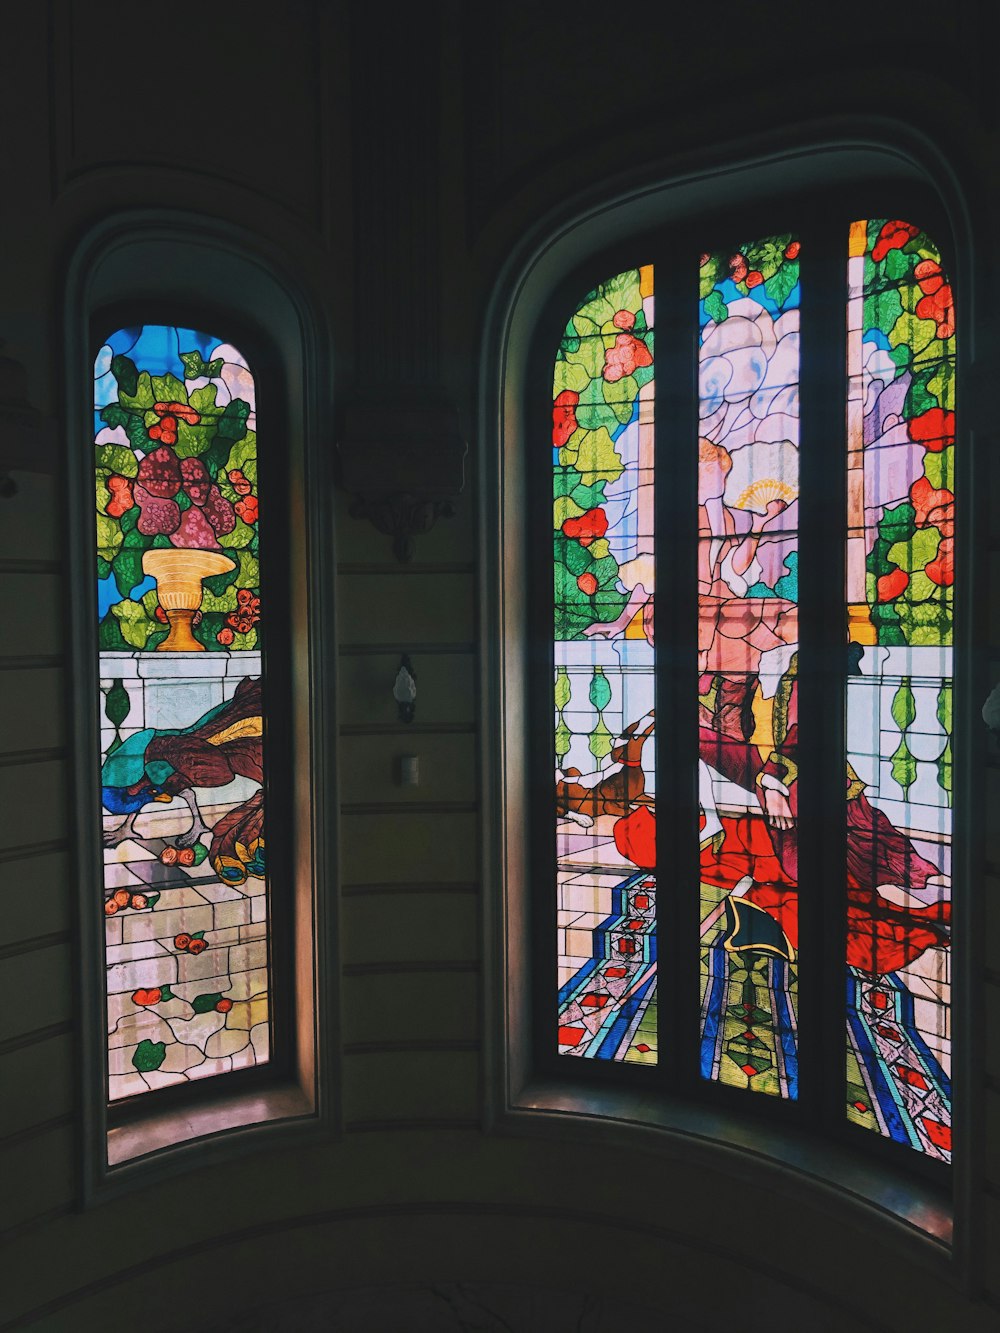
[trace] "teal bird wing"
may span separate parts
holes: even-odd
[[[147,728],[127,738],[104,762],[101,773],[102,787],[124,788],[132,786],[143,778],[145,767],[145,754],[148,744],[157,733],[154,728]]]

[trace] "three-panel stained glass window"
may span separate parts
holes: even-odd
[[[553,385],[554,686],[557,1050],[562,1056],[652,1066],[672,1061],[677,1015],[663,1010],[674,990],[657,979],[697,953],[700,963],[697,1051],[701,1079],[792,1102],[800,1098],[799,982],[813,968],[841,1010],[845,1047],[821,1057],[838,1074],[846,1119],[935,1159],[951,1159],[950,950],[952,787],[952,626],[954,557],[955,323],[950,282],[931,239],[907,221],[880,219],[854,222],[843,234],[841,333],[847,344],[841,423],[818,422],[800,409],[800,337],[808,334],[810,259],[797,234],[769,235],[690,260],[700,271],[699,301],[688,316],[697,344],[697,426],[682,438],[675,423],[656,422],[653,266],[626,270],[601,283],[572,311],[555,359]],[[800,511],[819,450],[839,450],[847,505],[839,524],[846,581],[841,602],[845,666],[839,681],[844,732],[835,745],[799,752],[799,668],[816,671],[815,638],[800,640]],[[835,768],[845,837],[833,871],[845,915],[837,942],[800,947],[800,916],[823,914],[812,887],[799,879],[800,797]],[[698,794],[689,827],[657,828],[657,787],[665,791],[673,747],[655,721],[666,658],[689,642],[696,697],[670,703],[693,713],[690,789]],[[676,486],[673,459],[688,449],[689,502],[696,633],[675,635],[669,597],[656,598],[658,496]],[[671,936],[661,895],[695,895],[700,939]]]
[[[106,934],[108,1095],[112,1103],[152,1090],[268,1062],[270,1045],[268,905],[264,811],[265,731],[261,692],[261,649],[267,614],[261,600],[255,384],[250,367],[237,349],[223,339],[188,328],[148,324],[113,331],[96,356],[94,382],[101,819],[104,849],[103,892]]]

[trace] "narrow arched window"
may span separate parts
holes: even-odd
[[[848,1116],[852,1121],[933,1157],[951,1158],[951,987],[949,937],[951,901],[954,554],[955,544],[955,315],[951,286],[934,243],[915,225],[900,220],[868,220],[851,226],[849,250],[846,579],[851,657],[846,691]]]
[[[538,458],[530,485],[552,493],[554,604],[539,579],[536,597],[556,623],[544,710],[554,721],[554,743],[536,759],[555,768],[554,800],[539,840],[538,932],[550,953],[538,966],[539,992],[538,1063],[556,1074],[575,1059],[620,1081],[769,1115],[780,1124],[826,1126],[849,1140],[856,1125],[939,1162],[951,1160],[950,961],[953,667],[955,324],[951,285],[936,245],[919,226],[903,219],[799,218],[791,207],[774,230],[707,227],[636,243],[633,265],[594,273],[586,295],[563,308],[564,329],[553,363],[551,480]]]
[[[268,756],[260,658],[268,611],[261,599],[260,497],[254,376],[242,353],[222,336],[175,325],[147,324],[111,330],[99,348],[94,368],[97,592],[100,694],[100,783],[106,942],[108,1098],[113,1104],[154,1090],[267,1064],[271,1045],[268,890],[264,795]]]

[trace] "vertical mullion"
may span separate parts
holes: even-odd
[[[799,740],[800,1042],[801,1101],[807,1119],[835,1130],[840,1129],[845,1063],[845,914],[846,892],[845,728],[846,609],[845,605],[846,439],[846,224],[835,216],[813,220],[801,229],[802,295],[800,407],[802,427],[800,566]]]
[[[657,877],[659,984],[658,1008],[660,1069],[672,1088],[689,1093],[697,1090],[699,1079],[698,931],[699,883],[697,765],[697,451],[698,429],[697,368],[698,262],[697,250],[682,243],[657,254],[655,270],[657,324],[655,416],[656,440],[656,578],[654,604],[657,676]]]

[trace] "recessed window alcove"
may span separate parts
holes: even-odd
[[[68,473],[65,546],[73,623],[73,708],[75,725],[85,1191],[92,1199],[200,1157],[240,1151],[268,1136],[323,1132],[332,1114],[325,1095],[338,1023],[330,983],[332,833],[323,812],[335,806],[327,739],[334,680],[331,535],[323,503],[329,350],[322,321],[302,296],[284,261],[236,228],[192,216],[139,214],[108,219],[80,241],[69,266],[65,305],[65,364]],[[159,747],[188,747],[192,725],[222,764],[223,805],[214,809],[204,773],[181,775],[192,755],[159,756]],[[193,550],[203,559],[201,603],[186,609],[170,564]],[[99,516],[99,594],[95,594],[92,495],[95,357],[97,380]],[[130,940],[112,941],[107,997],[102,929],[122,918]],[[202,1052],[183,1042],[184,1021],[215,1029]],[[224,1033],[234,1012],[256,1038],[247,1046]],[[141,975],[151,948],[170,978]],[[129,1031],[127,1049],[103,1035],[123,1022]],[[174,904],[157,932],[158,889]],[[213,979],[199,957],[213,954],[227,974]],[[221,1044],[241,1045],[242,1055],[212,1059]],[[105,824],[126,820],[117,831],[98,826],[103,793]],[[179,876],[203,876],[204,894]],[[236,900],[226,878],[250,888]],[[157,650],[181,634],[172,654]],[[173,1050],[166,1031],[183,1033]]]
[[[627,664],[637,682],[652,654],[653,591],[607,570],[604,497],[622,469],[602,463],[595,449],[587,466],[559,453],[583,427],[592,400],[584,347],[588,318],[604,302],[615,328],[594,325],[595,343],[630,362],[604,378],[632,385],[636,402],[617,402],[605,384],[601,408],[651,431],[655,402],[657,468],[671,470],[671,486],[643,474],[643,443],[634,452],[638,494],[648,482],[647,505],[667,555],[656,553],[659,569],[694,562],[699,431],[716,405],[699,398],[697,339],[700,261],[703,278],[719,256],[718,297],[704,313],[701,335],[724,326],[726,304],[769,282],[770,320],[798,304],[797,294],[772,280],[803,254],[821,255],[800,334],[803,414],[830,421],[829,448],[817,451],[809,519],[800,519],[799,585],[819,586],[817,523],[845,569],[853,558],[856,585],[853,612],[844,604],[845,572],[830,575],[825,614],[815,604],[804,613],[813,677],[811,709],[822,699],[818,663],[841,673],[839,719],[855,707],[846,680],[845,655],[864,660],[867,631],[851,631],[848,620],[864,598],[864,571],[849,550],[845,443],[848,436],[848,237],[861,257],[859,219],[913,219],[938,248],[956,295],[958,380],[963,394],[974,377],[972,240],[961,192],[934,148],[896,127],[885,127],[881,146],[871,134],[818,140],[662,171],[654,183],[634,178],[542,220],[511,258],[493,295],[482,361],[482,418],[490,441],[482,494],[487,631],[498,648],[484,668],[485,881],[495,886],[496,913],[487,924],[497,1024],[491,1030],[491,1111],[498,1128],[524,1135],[577,1135],[582,1143],[641,1144],[643,1148],[705,1161],[751,1184],[776,1181],[794,1200],[822,1190],[830,1206],[895,1230],[902,1243],[926,1247],[929,1262],[962,1267],[975,1128],[968,1110],[975,1067],[976,1006],[973,998],[981,851],[978,794],[971,789],[973,753],[983,744],[975,699],[982,701],[984,665],[975,652],[969,609],[976,604],[972,559],[979,501],[971,484],[975,435],[971,391],[960,407],[953,484],[961,517],[955,541],[954,671],[937,682],[956,758],[940,808],[956,809],[951,880],[956,887],[948,946],[953,1012],[954,1166],[945,1166],[939,1147],[948,1140],[932,1115],[928,1136],[860,1133],[868,1103],[849,1058],[845,1077],[844,955],[829,940],[847,941],[847,877],[833,906],[819,906],[793,946],[779,929],[769,943],[737,912],[719,919],[731,960],[749,943],[787,1001],[790,973],[813,963],[797,1017],[787,1013],[770,1062],[706,1054],[705,986],[698,998],[697,908],[677,902],[656,883],[698,883],[698,837],[653,879],[653,840],[662,851],[684,847],[685,821],[732,815],[698,794],[696,704],[708,664],[695,656],[699,612],[694,579],[674,600],[658,587],[655,600],[661,667],[642,689],[633,682],[634,707],[621,704]],[[607,812],[587,801],[579,757],[589,742],[596,777],[659,732],[656,833],[647,808],[606,842],[631,877],[614,912],[597,900],[574,933],[556,916],[556,813],[567,830],[559,856]],[[837,855],[846,864],[844,768],[810,752],[815,772],[826,772],[802,811],[803,829],[811,819],[813,865]],[[635,927],[650,977],[634,977],[635,996],[613,997],[620,975],[643,970],[631,956],[611,959],[614,983],[601,981],[607,947]],[[558,656],[552,657],[552,462],[555,448],[557,507],[571,527],[569,561],[560,566],[559,523],[555,524]],[[769,809],[787,795],[794,764],[768,776],[760,797],[761,827],[789,822]],[[759,506],[752,475],[739,495],[765,516],[797,500],[795,478],[782,474],[783,500],[769,493]],[[781,240],[779,255],[766,274],[749,264],[744,273],[740,242]],[[909,679],[881,683],[892,695],[886,706],[904,733],[912,725]],[[623,646],[612,670],[587,643],[606,638],[600,622],[622,632]],[[753,567],[756,583],[740,595],[793,600],[787,562],[778,573],[787,580],[777,592]],[[691,761],[688,771],[671,771],[669,738]],[[570,715],[574,705],[590,720],[574,739]],[[681,958],[676,939],[694,928],[689,958]],[[648,1002],[658,961],[659,1020]],[[688,710],[677,682],[690,676],[694,703]],[[577,467],[572,497],[558,474]],[[584,973],[601,984],[573,988]],[[810,1039],[797,1051],[792,1028]]]

